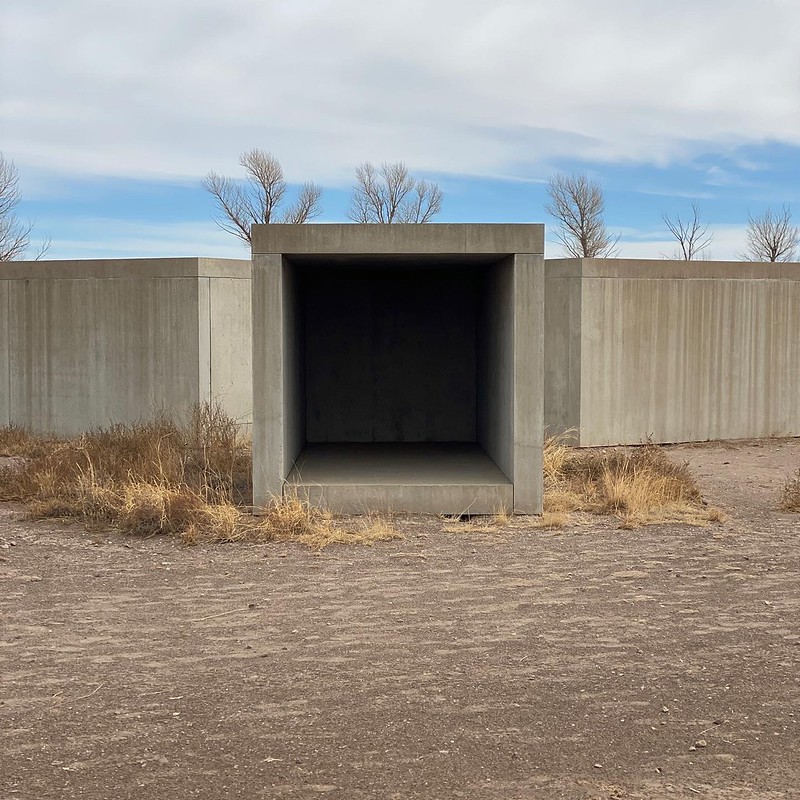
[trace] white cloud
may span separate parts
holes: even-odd
[[[19,165],[66,173],[146,177],[196,177],[211,169],[234,171],[237,153],[256,145],[277,154],[291,180],[347,181],[360,160],[404,159],[416,169],[476,175],[513,174],[536,178],[557,158],[663,163],[709,148],[769,140],[800,144],[800,95],[797,91],[798,55],[794,34],[800,27],[800,5],[793,0],[680,0],[561,0],[401,0],[114,0],[5,0],[0,17],[0,116],[4,149]]]
[[[249,250],[236,239],[217,228],[214,223],[186,222],[166,223],[130,222],[113,219],[92,218],[66,221],[62,232],[54,236],[52,246],[47,255],[48,259],[152,257],[207,257],[249,259]]]
[[[668,237],[664,229],[638,230],[622,228],[614,230],[621,235],[619,246],[620,250],[619,256],[625,258],[652,258],[656,259],[672,257],[676,250],[676,241]],[[745,238],[745,226],[739,225],[711,225],[708,229],[713,238],[709,246],[702,254],[702,259],[713,260],[739,260],[739,255],[743,249]]]

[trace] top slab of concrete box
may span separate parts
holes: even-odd
[[[252,397],[251,387],[250,262],[226,259],[180,258],[17,262],[0,264],[0,424],[19,424],[40,432],[69,435],[117,422],[135,422],[163,412],[179,417],[193,404],[215,399],[235,418],[249,424]]]
[[[568,430],[577,431],[577,443],[583,446],[637,444],[649,438],[658,443],[800,435],[800,264],[616,259],[565,259],[546,261],[546,385],[545,416],[548,434]]]
[[[314,255],[344,255],[349,256],[361,254],[388,255],[427,255],[446,254],[479,255],[544,254],[544,226],[540,224],[331,224],[289,225],[272,224],[252,226],[252,254]]]
[[[290,483],[334,510],[350,512],[381,509],[443,513],[490,513],[502,509],[539,514],[542,500],[543,358],[543,225],[397,225],[273,225],[253,227],[253,436],[255,505],[264,505]]]

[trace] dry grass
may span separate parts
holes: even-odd
[[[444,517],[442,529],[446,533],[467,534],[497,534],[508,533],[525,529],[553,529],[565,527],[570,522],[567,514],[549,511],[545,511],[541,516],[522,516],[516,517],[503,510],[491,515],[460,515],[452,517]]]
[[[687,465],[673,463],[663,448],[650,443],[633,448],[581,450],[568,446],[568,437],[552,437],[546,442],[544,456],[545,493],[544,500],[545,512],[564,515],[577,511],[613,515],[622,520],[623,526],[630,527],[661,522],[678,522],[690,524],[703,524],[723,520],[720,510],[706,508]]]
[[[555,529],[569,526],[573,512],[616,516],[621,521],[622,527],[631,528],[654,523],[680,523],[698,525],[724,521],[724,516],[720,510],[706,507],[687,465],[673,463],[663,448],[650,443],[630,448],[581,449],[571,446],[575,432],[569,431],[560,436],[546,440],[543,463],[544,483],[544,513],[539,517],[510,517],[504,512],[486,516],[463,515],[445,519],[442,526],[445,533],[500,534],[522,529]]]
[[[0,426],[0,457],[36,458],[42,455],[55,443],[55,439],[48,439],[34,434],[26,428],[18,425]]]
[[[366,544],[400,537],[391,519],[373,515],[341,521],[294,494],[276,500],[256,518],[244,510],[252,501],[250,445],[240,434],[238,425],[216,405],[196,406],[184,426],[162,417],[149,422],[98,429],[68,441],[36,437],[20,427],[0,428],[0,453],[16,457],[16,463],[0,470],[0,500],[26,501],[34,518],[73,518],[93,526],[107,526],[142,535],[176,534],[188,543],[202,541],[296,541],[318,549],[334,543]],[[555,528],[566,526],[573,511],[614,515],[627,527],[656,522],[702,524],[723,519],[720,511],[705,508],[687,466],[672,463],[663,449],[651,444],[627,449],[580,450],[569,446],[569,434],[547,441],[544,456],[545,497],[543,517],[515,519],[502,510],[489,517],[461,517],[445,522],[444,531],[494,534],[522,527]],[[787,483],[781,508],[792,510],[800,509],[800,473]]]
[[[252,494],[250,483],[250,445],[240,435],[238,425],[216,405],[208,404],[193,408],[186,425],[180,426],[163,416],[148,422],[127,425],[119,424],[86,433],[77,438],[64,441],[33,437],[19,429],[5,428],[0,431],[0,441],[16,441],[16,452],[26,459],[21,466],[5,469],[0,476],[0,500],[19,500],[43,505],[57,504],[65,515],[83,516],[86,504],[92,506],[103,492],[120,493],[123,487],[151,486],[186,489],[212,503],[226,500],[237,503],[248,502]]]
[[[780,509],[784,511],[800,512],[800,469],[798,469],[792,477],[787,478],[786,482],[783,488],[780,504]]]
[[[332,544],[350,544],[371,545],[376,542],[402,538],[390,519],[379,515],[367,515],[351,520],[337,520],[329,512],[312,506],[298,494],[291,494],[274,500],[256,516],[246,515],[239,512],[232,524],[190,526],[183,534],[183,541],[193,544],[203,540],[221,542],[245,541],[258,543],[295,541],[318,551]]]
[[[215,404],[194,407],[185,425],[178,425],[164,416],[149,422],[98,429],[71,440],[48,440],[16,427],[0,429],[2,451],[21,460],[0,471],[0,500],[25,501],[33,518],[73,518],[93,527],[113,527],[125,533],[143,535],[178,534],[184,542],[297,541],[317,549],[336,543],[368,544],[399,537],[391,521],[371,515],[347,524],[293,496],[277,499],[256,518],[245,509],[252,501],[250,444],[239,432],[239,426]]]

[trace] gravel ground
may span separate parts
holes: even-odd
[[[706,528],[663,526],[621,531],[612,520],[586,520],[560,532],[518,529],[495,535],[445,533],[436,518],[409,517],[398,520],[405,539],[372,547],[332,547],[318,555],[294,545],[182,546],[167,538],[137,539],[61,525],[24,522],[19,506],[0,505],[0,798],[339,798],[522,799],[537,798],[796,798],[800,790],[800,515],[776,511],[780,484],[800,463],[800,439],[670,448],[674,458],[689,461],[709,502],[726,510],[728,521]]]

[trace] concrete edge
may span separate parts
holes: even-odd
[[[800,262],[778,262],[774,263],[727,261],[686,261],[663,259],[546,259],[545,264],[546,279],[574,277],[593,278],[615,278],[661,280],[677,279],[748,279],[800,281]]]
[[[252,229],[252,252],[262,254],[308,255],[313,254],[348,255],[439,254],[487,254],[500,256],[521,253],[544,254],[544,224],[476,224],[430,223],[426,224],[314,224],[286,225],[282,224],[254,225]]]
[[[186,258],[95,259],[52,260],[7,262],[0,264],[0,280],[45,279],[77,280],[92,279],[173,278],[221,277],[247,279],[251,277],[250,259],[224,259],[192,257]]]

